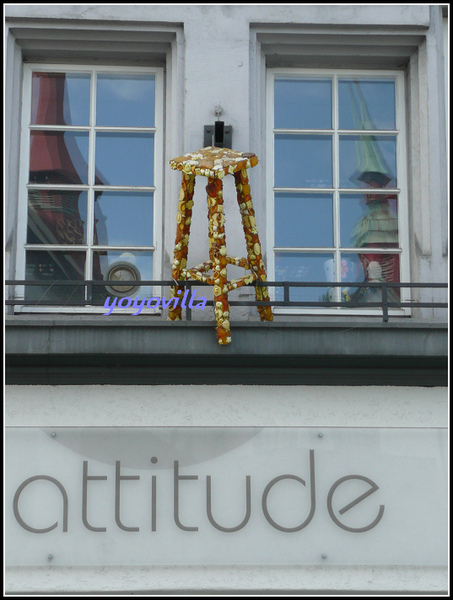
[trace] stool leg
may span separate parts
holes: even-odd
[[[190,226],[192,214],[193,198],[195,183],[195,175],[183,173],[182,178],[177,217],[177,225],[172,273],[173,280],[177,281],[181,279],[181,271],[185,270],[187,264],[188,246],[190,231]],[[181,320],[181,316],[182,310],[179,302],[177,306],[169,309],[168,320]],[[171,296],[181,298],[184,292],[184,286],[175,286],[171,288]]]
[[[217,325],[217,336],[219,345],[225,345],[231,343],[229,313],[226,251],[225,238],[225,230],[224,226],[225,220],[223,209],[223,185],[221,180],[217,178],[208,178],[208,183],[206,187],[207,192],[209,231],[209,255],[213,271],[213,282],[214,306]]]
[[[261,251],[261,246],[256,225],[255,213],[252,202],[248,177],[246,168],[234,174],[237,193],[237,198],[241,214],[244,233],[245,235],[248,259],[251,269],[256,274],[259,281],[266,281],[266,273]],[[273,316],[272,311],[270,306],[257,306],[261,321],[273,321]],[[255,286],[255,296],[257,301],[270,301],[267,287]]]

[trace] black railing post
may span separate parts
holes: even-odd
[[[382,297],[382,304],[383,318],[383,322],[388,322],[389,317],[388,314],[388,303],[387,284],[383,282],[381,283]]]
[[[192,310],[191,309],[189,305],[186,305],[186,319],[187,321],[191,321]],[[185,281],[184,284],[187,285],[189,292],[188,296],[190,297],[191,295],[191,284],[189,281]]]
[[[290,295],[289,282],[284,282],[284,305],[289,305],[290,303]]]
[[[88,281],[87,283],[86,290],[86,304],[91,304],[92,300],[93,291],[92,288],[92,281]]]

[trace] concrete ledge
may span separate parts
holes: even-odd
[[[353,320],[280,322],[232,322],[232,343],[226,347],[217,345],[214,322],[170,322],[142,320],[122,316],[110,319],[76,318],[41,319],[17,317],[6,318],[6,360],[8,383],[109,383],[237,383],[334,384],[447,385],[448,336],[446,324],[416,322],[405,320],[384,323],[378,320],[358,321]],[[175,382],[175,364],[180,365]]]
[[[132,593],[145,595],[160,594],[172,595],[253,594],[323,595],[342,594],[434,595],[447,593],[448,583],[448,572],[446,567],[358,566],[267,566],[199,566],[176,567],[172,566],[154,567],[139,566],[135,567],[7,567],[5,574],[7,594],[67,594],[76,595],[97,593],[123,595]]]
[[[236,356],[240,355],[255,356],[295,355],[312,356],[338,355],[345,356],[431,356],[446,357],[448,352],[447,325],[442,323],[418,323],[403,321],[384,323],[380,321],[362,322],[358,321],[254,322],[231,322],[232,342],[229,346],[219,346],[216,339],[214,322],[192,322],[140,321],[131,317],[119,317],[115,319],[26,319],[14,317],[6,320],[6,353],[44,355],[69,354],[179,355]]]

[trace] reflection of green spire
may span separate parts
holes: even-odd
[[[367,214],[361,217],[356,223],[351,233],[351,237],[352,245],[356,247],[363,247],[372,244],[391,244],[398,247],[398,221],[396,213],[391,208],[388,201],[385,197],[379,197],[374,200],[367,202],[366,206]]]
[[[352,82],[349,83],[349,87],[351,98],[352,112],[354,129],[359,130],[374,130],[376,127],[368,111],[363,93],[357,80],[354,81],[359,99],[360,106],[358,106],[354,94],[354,90]]]
[[[360,141],[355,141],[355,149],[357,170],[351,180],[357,179],[366,183],[370,183],[374,182],[383,187],[392,179],[392,174],[374,136],[370,135],[360,136]],[[376,128],[367,108],[365,99],[359,84],[356,80],[354,82],[359,100],[358,104],[353,92],[352,82],[349,85],[351,99],[354,128],[358,130],[375,130]]]

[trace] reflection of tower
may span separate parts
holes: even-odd
[[[353,233],[353,246],[358,247],[398,248],[398,222],[396,214],[390,206],[390,201],[398,202],[395,194],[376,194],[364,194],[364,203],[368,212],[356,223]],[[356,153],[356,172],[349,178],[353,181],[360,181],[370,188],[374,189],[385,188],[394,177],[373,135],[360,136],[360,140],[355,143]],[[399,268],[398,255],[394,254],[371,253],[363,254],[359,255],[366,281],[376,281],[377,276],[379,281],[395,282],[399,281]],[[352,105],[354,128],[358,130],[375,130],[376,128],[370,115],[359,83],[355,81],[355,88],[350,84],[351,101]],[[354,95],[354,89],[358,95]]]
[[[81,179],[88,170],[87,165],[77,145],[74,135],[67,135],[65,131],[50,129],[52,125],[71,125],[71,118],[68,105],[65,114],[66,78],[63,73],[34,73],[33,77],[38,79],[38,94],[33,107],[34,116],[33,123],[48,126],[49,130],[33,130],[31,134],[30,157],[30,183],[42,184],[79,185],[88,182]],[[34,243],[70,245],[78,245],[85,244],[84,233],[85,222],[81,219],[79,201],[82,194],[80,190],[61,190],[35,189],[29,191],[29,242]],[[80,258],[80,253],[67,253],[63,260],[60,252],[48,251],[52,259],[58,266],[63,276],[70,280],[85,279],[84,260]],[[93,278],[101,279],[98,259],[93,266]],[[102,183],[97,176],[97,183]]]
[[[359,137],[359,141],[355,141],[356,161],[356,171],[350,178],[351,181],[360,181],[374,188],[385,188],[394,177],[376,140],[375,136],[367,134]],[[354,80],[355,88],[352,83],[349,84],[354,128],[356,130],[376,130],[376,127],[369,113],[363,93],[358,82]],[[353,94],[355,89],[357,95]]]
[[[98,234],[104,245],[109,245],[108,236],[107,217],[103,214],[101,209],[101,205],[98,201],[102,196],[103,191],[97,190],[94,193],[94,227],[95,225],[94,234],[94,243],[96,246],[99,242]]]

